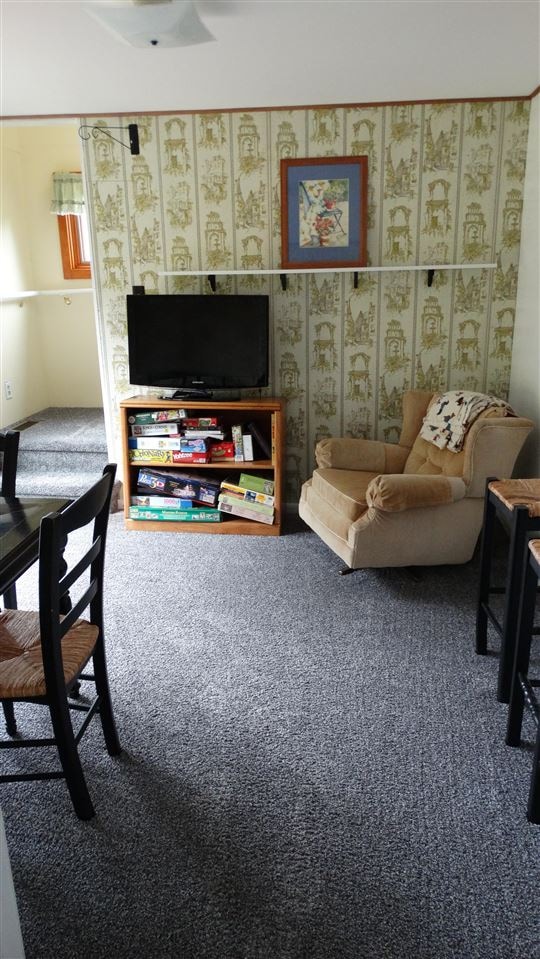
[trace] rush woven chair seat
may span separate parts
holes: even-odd
[[[529,679],[529,671],[532,636],[540,634],[540,629],[533,627],[537,596],[537,586],[540,575],[540,539],[529,541],[527,555],[527,559],[521,599],[516,653],[512,681],[506,740],[509,746],[519,746],[521,742],[521,731],[525,704],[528,707],[536,724],[536,734],[527,811],[527,817],[530,822],[540,825],[540,699],[536,691],[540,686],[540,679]]]
[[[103,580],[106,536],[116,465],[108,464],[100,480],[62,512],[49,514],[41,521],[39,552],[39,612],[6,609],[0,615],[0,701],[12,708],[15,702],[29,702],[44,705],[49,709],[53,732],[52,738],[21,739],[17,734],[15,716],[6,726],[10,738],[0,742],[0,749],[8,750],[23,747],[57,747],[61,768],[57,771],[39,771],[0,775],[0,783],[65,778],[76,813],[80,819],[89,819],[95,814],[80,762],[77,746],[93,716],[99,713],[107,750],[111,756],[121,752],[111,704],[105,657],[103,627]],[[69,696],[81,680],[94,682],[96,691],[93,702],[69,702]],[[71,709],[86,713],[76,734],[71,723]],[[87,527],[91,533],[90,546],[86,538],[70,542],[70,535]],[[71,565],[66,568],[65,545],[69,544]],[[72,589],[77,592],[72,606],[70,597]],[[93,673],[84,672],[91,660]],[[89,608],[89,616],[81,617]]]
[[[492,479],[487,482],[485,495],[480,567],[480,577],[476,631],[476,653],[487,654],[487,628],[489,620],[500,638],[500,651],[497,692],[498,701],[509,703],[515,654],[519,605],[527,556],[527,543],[531,536],[540,531],[540,479]],[[491,585],[491,571],[493,552],[493,541],[496,519],[509,535],[506,582],[504,587]],[[499,619],[490,602],[490,596],[504,595],[503,619]]]

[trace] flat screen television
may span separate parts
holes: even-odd
[[[180,394],[203,395],[214,389],[235,389],[264,387],[268,385],[269,325],[269,297],[265,295],[251,295],[136,294],[127,296],[127,321],[130,383],[138,385],[175,389]]]

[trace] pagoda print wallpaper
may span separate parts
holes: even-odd
[[[301,483],[313,471],[315,442],[329,435],[398,440],[403,392],[410,388],[480,390],[506,399],[509,386],[530,102],[517,100],[401,105],[256,110],[81,119],[81,123],[113,128],[138,123],[141,155],[137,156],[103,134],[84,142],[84,167],[92,233],[93,267],[108,401],[118,435],[118,402],[143,390],[129,383],[125,296],[141,284],[148,293],[212,292],[206,277],[162,276],[164,272],[279,269],[281,253],[280,159],[287,158],[364,156],[368,158],[368,265],[402,267],[386,272],[360,272],[355,290],[352,272],[291,275],[283,291],[279,276],[218,276],[217,293],[269,293],[271,322],[271,386],[263,393],[286,400],[285,502],[296,503]],[[427,271],[409,271],[406,267],[427,263],[458,264],[462,269],[436,271],[431,288],[427,284]],[[468,269],[466,265],[486,263],[497,267]]]

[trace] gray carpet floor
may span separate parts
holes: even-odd
[[[368,571],[340,578],[338,558],[298,523],[280,538],[125,532],[121,514],[111,515],[107,563],[106,616],[110,678],[124,755],[108,758],[95,720],[81,745],[81,755],[98,816],[86,825],[74,817],[63,782],[3,786],[1,800],[28,959],[333,959],[540,959],[538,907],[540,828],[526,823],[525,808],[531,765],[532,722],[523,729],[529,745],[516,751],[504,746],[506,709],[495,700],[497,656],[477,657],[473,651],[477,565],[427,569],[417,582],[404,570]],[[36,607],[36,569],[19,582],[19,605]],[[25,725],[38,709],[20,707],[19,716]],[[20,753],[16,763],[28,764],[28,753]]]

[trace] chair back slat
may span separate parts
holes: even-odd
[[[61,638],[67,633],[74,623],[88,607],[98,592],[98,584],[96,580],[93,580],[90,585],[68,613],[64,615],[59,624],[59,637]]]
[[[0,493],[3,497],[14,497],[16,488],[16,479],[20,431],[10,430],[0,433],[0,453],[2,453],[2,463]]]
[[[92,545],[75,566],[70,570],[66,574],[63,578],[59,580],[59,594],[61,598],[81,576],[84,572],[99,555],[101,551],[101,538],[99,535]]]

